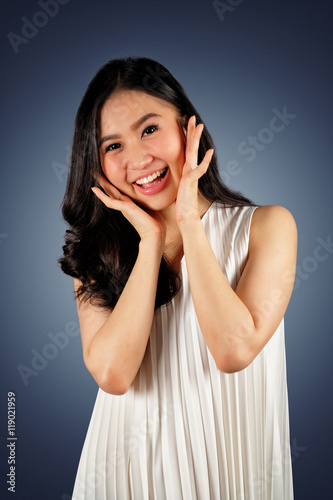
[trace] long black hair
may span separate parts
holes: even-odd
[[[195,114],[197,124],[204,123],[180,84],[163,65],[154,60],[141,57],[128,57],[109,61],[99,70],[90,83],[80,104],[76,117],[69,173],[62,208],[63,217],[70,227],[66,232],[63,256],[59,261],[63,272],[80,280],[82,284],[77,292],[77,297],[81,297],[85,300],[91,300],[94,304],[111,309],[115,306],[131,272],[137,257],[140,238],[137,232],[121,212],[107,208],[95,195],[91,190],[95,183],[94,174],[102,172],[99,159],[98,148],[101,110],[107,99],[117,90],[137,90],[164,100],[172,104],[184,119],[183,126],[187,128],[188,119]],[[198,181],[199,192],[207,199],[213,201],[218,200],[226,206],[255,205],[252,201],[225,185],[219,175],[215,151],[207,171]],[[156,308],[168,302],[175,296],[181,285],[180,279],[164,255],[160,266],[155,305]],[[198,154],[198,163],[201,162],[207,150],[215,147],[206,126],[202,133]]]

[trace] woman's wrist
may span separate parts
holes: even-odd
[[[193,233],[194,232],[201,231],[203,227],[202,222],[200,218],[196,218],[194,219],[190,219],[180,222],[178,222],[178,226],[182,237],[184,241],[184,238],[190,238]]]
[[[165,240],[162,236],[156,235],[152,236],[142,238],[141,239],[139,243],[139,252],[145,252],[143,253],[147,254],[157,255],[161,260],[164,249],[165,244]]]

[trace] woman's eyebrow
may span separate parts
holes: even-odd
[[[129,127],[133,130],[135,130],[147,120],[152,117],[160,117],[162,116],[156,113],[147,113],[139,119],[133,124]],[[108,140],[110,140],[119,139],[121,136],[117,134],[112,134],[114,135],[108,135],[99,140],[98,147],[100,147],[102,143]]]

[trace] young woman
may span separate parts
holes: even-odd
[[[61,267],[74,281],[85,365],[100,387],[81,456],[72,499],[197,500],[289,500],[293,498],[289,434],[284,335],[284,315],[292,292],[296,263],[297,230],[292,215],[282,206],[258,206],[242,195],[229,189],[220,179],[211,137],[181,86],[165,67],[148,58],[124,58],[111,61],[101,68],[89,85],[77,113],[70,170],[62,213],[69,224]]]

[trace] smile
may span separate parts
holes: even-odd
[[[152,182],[156,179],[162,176],[163,179],[164,174],[165,175],[167,167],[163,168],[165,169],[159,170],[157,171],[147,177],[143,177],[135,181],[135,183],[141,186],[142,185],[146,185]]]
[[[155,172],[147,177],[143,177],[136,180],[133,184],[137,190],[141,193],[145,195],[153,195],[158,193],[163,190],[168,183],[169,175],[169,168],[165,166],[165,168]]]

